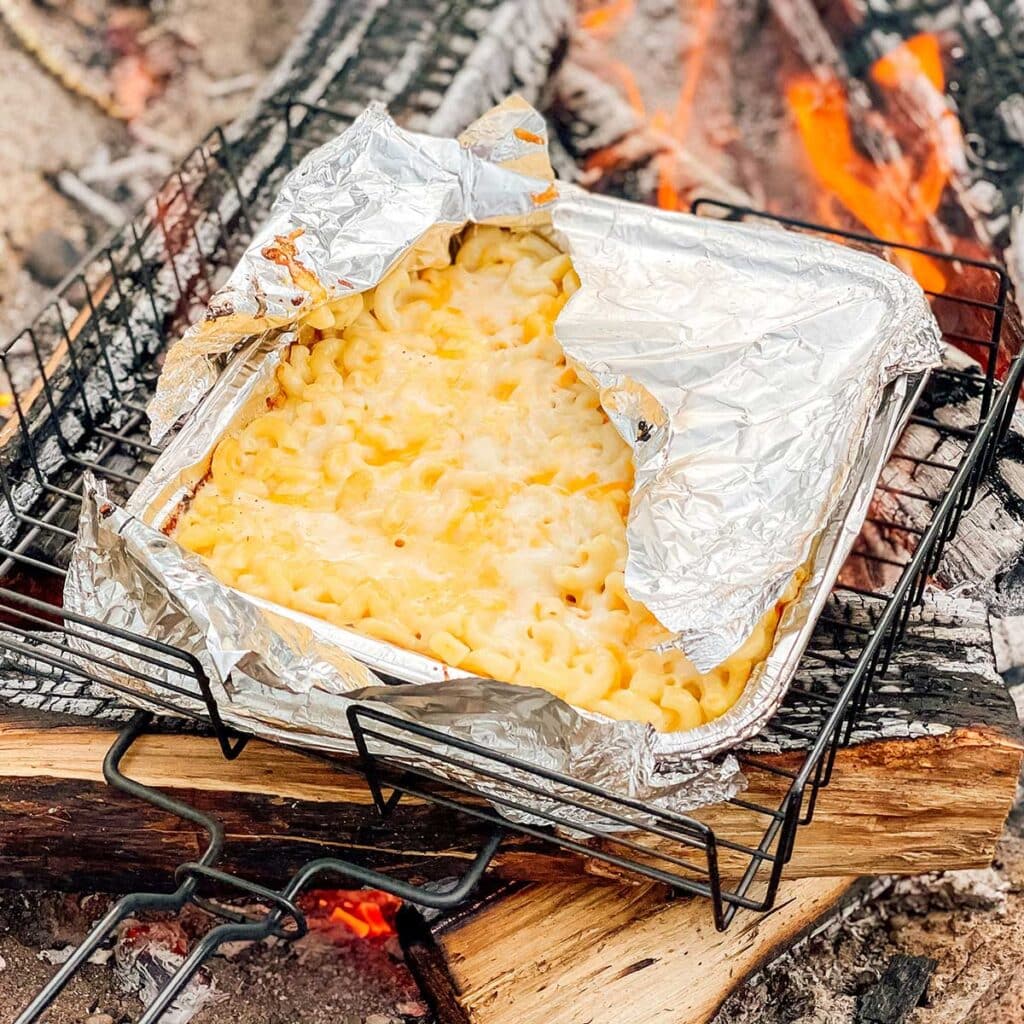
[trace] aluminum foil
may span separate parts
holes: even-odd
[[[152,443],[159,444],[183,415],[193,410],[214,385],[227,355],[253,336],[272,335],[325,302],[373,288],[401,258],[408,258],[410,270],[446,263],[448,240],[468,222],[544,225],[549,219],[538,199],[550,188],[552,174],[545,147],[532,139],[546,140],[545,119],[521,98],[511,97],[469,128],[461,140],[438,138],[399,130],[381,105],[369,108],[341,135],[311,152],[285,180],[269,215],[223,287],[211,299],[204,319],[190,328],[170,350],[148,410]]]
[[[920,288],[896,269],[871,256],[803,236],[655,211],[550,184],[540,144],[543,120],[521,101],[510,101],[479,121],[459,143],[403,132],[381,110],[370,110],[289,175],[269,219],[201,323],[171,351],[151,412],[155,438],[202,400],[123,511],[90,488],[64,600],[78,612],[182,646],[205,665],[227,720],[257,734],[331,750],[350,749],[345,711],[351,699],[375,701],[403,716],[595,784],[682,810],[733,795],[742,782],[732,757],[715,764],[706,759],[756,732],[778,706],[837,573],[859,529],[876,480],[910,410],[923,371],[939,360],[939,333]],[[433,660],[240,594],[222,585],[162,532],[208,469],[210,455],[223,431],[253,415],[275,387],[272,372],[296,315],[348,292],[371,288],[399,258],[421,267],[447,259],[447,242],[467,221],[536,226],[569,251],[583,283],[556,323],[556,333],[633,450],[637,476],[628,526],[627,586],[669,629],[698,666],[710,669],[742,643],[800,566],[811,576],[783,617],[775,646],[733,709],[708,726],[672,735],[572,708],[544,691],[468,677]],[[372,670],[416,685],[381,686]]]
[[[556,203],[552,218],[583,284],[555,325],[565,353],[587,368],[620,432],[633,447],[636,476],[628,525],[627,589],[671,631],[697,669],[709,671],[738,649],[785,590],[797,566],[805,565],[853,470],[885,387],[902,375],[936,365],[941,355],[941,336],[920,287],[910,277],[870,255],[794,233],[675,214],[576,192]],[[652,429],[638,433],[640,419]]]
[[[222,585],[196,556],[108,500],[103,485],[89,476],[85,481],[79,537],[64,591],[68,606],[134,634],[162,639],[199,659],[224,722],[258,736],[333,753],[356,753],[345,716],[352,703],[374,704],[395,715],[506,754],[672,812],[681,812],[734,795],[742,786],[742,777],[733,757],[714,763],[697,760],[668,771],[656,761],[653,731],[637,723],[622,723],[575,709],[545,691],[475,678],[420,684],[386,685],[328,634],[288,617],[262,611],[246,596]],[[546,825],[555,813],[560,823],[584,823],[613,832],[618,828],[600,815],[601,799],[584,796],[591,810],[566,808],[558,797],[582,798],[578,790],[551,782],[550,797],[525,795],[516,788],[446,762],[446,745],[419,739],[436,757],[404,754],[403,759],[483,790],[507,816]],[[160,712],[169,698],[186,712],[204,714],[200,686],[179,671],[180,661],[156,665],[133,658],[121,643],[115,650],[103,649],[110,680],[133,691],[137,704]],[[493,770],[493,764],[459,751],[461,760]],[[502,800],[529,804],[533,814],[509,810]],[[152,682],[144,685],[134,673],[142,669]],[[537,782],[512,768],[508,776]],[[73,641],[86,653],[88,641]]]

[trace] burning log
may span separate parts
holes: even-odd
[[[1012,5],[983,3],[955,25],[929,5],[908,3],[882,24],[866,16],[869,8],[838,5],[822,9],[806,0],[772,0],[766,5],[725,5],[708,0],[669,12],[651,0],[637,0],[628,4],[599,6],[580,17],[559,83],[554,114],[564,140],[584,168],[582,178],[590,187],[673,209],[683,208],[697,195],[750,194],[755,206],[843,229],[864,230],[890,240],[978,258],[991,257],[1006,245],[1009,216],[993,191],[990,168],[980,167],[974,149],[993,136],[1020,136],[1019,55],[1011,62],[1017,36]],[[901,252],[897,260],[931,292],[977,292],[970,268],[948,266],[925,254]],[[1008,65],[1009,102],[1000,105],[1000,131],[992,131],[990,109],[1007,94],[993,95],[989,62],[994,49]],[[1001,162],[1017,169],[1015,179],[1003,173],[1000,185],[1011,201],[1018,202],[1024,176],[1018,156],[1003,145]],[[972,96],[961,126],[952,98]],[[613,140],[600,137],[603,126],[615,126]],[[957,35],[971,50],[967,59],[957,47]],[[1005,33],[989,40],[995,26],[1005,26]],[[993,102],[978,104],[979,90]]]
[[[800,832],[788,877],[918,871],[986,865],[1012,799],[1021,758],[1015,709],[995,670],[985,613],[977,603],[940,597],[931,600],[913,622],[891,672],[868,705],[867,724],[854,732],[852,746],[839,751],[832,784],[821,794],[813,823]],[[195,734],[163,731],[144,737],[123,764],[129,776],[168,791],[220,819],[229,838],[223,866],[248,878],[277,885],[313,856],[339,855],[416,882],[459,875],[486,837],[486,824],[407,797],[387,819],[378,818],[362,777],[280,747],[254,742],[236,762],[224,762],[214,741]],[[28,706],[56,705],[72,711],[76,699],[60,684],[23,674],[11,697],[24,707],[5,706],[0,715],[0,868],[7,885],[122,890],[167,885],[172,867],[195,856],[203,835],[197,827],[104,785],[99,765],[114,733],[97,719],[62,719]],[[540,840],[514,834],[503,843],[493,866],[505,878],[547,880],[585,874],[608,877],[608,865],[557,849]],[[779,715],[783,729],[768,730],[753,750],[759,760],[787,770],[799,764],[803,746],[785,728],[807,729],[821,712],[795,695]],[[695,815],[738,842],[759,842],[763,821],[733,804],[703,808]],[[833,606],[836,652],[872,617],[867,601]],[[779,779],[767,773],[750,770],[750,799],[779,800]],[[826,664],[799,680],[805,690],[827,684],[834,669]],[[746,865],[721,850],[724,873]]]

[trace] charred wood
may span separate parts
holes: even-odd
[[[821,794],[813,823],[800,831],[788,876],[916,871],[987,863],[1013,795],[1022,752],[1013,704],[993,669],[991,644],[983,608],[970,602],[936,597],[913,620],[906,643],[872,695],[851,746],[838,752],[832,784]],[[386,820],[376,814],[363,778],[284,749],[254,742],[236,762],[224,762],[213,740],[181,733],[170,721],[157,735],[144,737],[124,765],[129,775],[168,791],[224,820],[229,839],[224,866],[261,881],[279,883],[311,856],[335,853],[420,881],[457,874],[482,843],[489,825],[418,800],[405,799]],[[38,708],[116,711],[117,705],[88,708],[89,696],[43,674],[11,672],[1,687],[8,703],[0,717],[0,864],[9,885],[87,885],[114,890],[157,884],[175,864],[194,855],[202,838],[194,827],[104,785],[99,766],[114,734],[98,720],[51,716]],[[810,665],[774,722],[747,752],[758,761],[788,771],[797,769],[829,706],[806,695],[835,693],[844,678],[836,663],[878,612],[864,600],[831,607],[828,624],[835,659]],[[505,878],[541,880],[583,874],[601,878],[616,874],[608,865],[514,834],[500,849],[494,869]],[[702,809],[696,816],[736,842],[757,844],[766,825],[763,816],[730,803]],[[787,780],[749,764],[749,800],[777,805]],[[744,859],[721,850],[725,873],[744,867]],[[870,842],[848,843],[850,835],[871,836]],[[645,836],[655,858],[658,845]]]
[[[858,1006],[855,1024],[901,1024],[923,998],[928,981],[937,965],[936,961],[928,957],[899,955],[892,958],[878,983],[863,995]]]

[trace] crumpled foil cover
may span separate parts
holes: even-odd
[[[530,139],[547,139],[544,118],[520,97],[511,97],[469,128],[460,141],[401,131],[381,106],[370,107],[341,135],[311,152],[285,180],[268,216],[227,281],[211,299],[204,319],[190,328],[168,354],[149,410],[151,440],[158,445],[183,415],[193,409],[214,384],[228,354],[250,337],[276,332],[325,302],[373,288],[401,258],[409,258],[409,270],[425,268],[446,257],[448,240],[469,221],[542,225],[549,220],[536,199],[549,188],[552,175],[545,148]]]
[[[552,217],[583,284],[559,318],[555,332],[567,355],[589,370],[606,409],[633,450],[636,473],[628,526],[627,590],[659,619],[701,672],[711,670],[741,646],[808,558],[851,473],[884,389],[899,376],[935,365],[941,356],[941,335],[917,282],[876,257],[796,233],[690,217],[576,192],[556,203]],[[638,420],[653,428],[638,437]]]
[[[730,796],[743,784],[734,759],[705,760],[755,733],[779,705],[827,594],[858,531],[879,473],[910,411],[923,371],[939,359],[939,333],[919,287],[897,270],[873,257],[801,235],[665,213],[550,185],[540,115],[514,98],[484,117],[458,143],[402,131],[380,110],[370,109],[339,137],[313,153],[288,177],[271,215],[202,322],[171,350],[151,412],[155,438],[201,402],[123,511],[90,490],[64,600],[73,610],[181,646],[204,663],[226,719],[251,732],[327,750],[350,750],[345,711],[351,699],[374,701],[403,716],[598,785],[682,810]],[[697,665],[710,669],[742,643],[800,566],[811,576],[784,615],[774,649],[730,712],[699,729],[669,734],[572,708],[544,691],[474,678],[427,658],[225,588],[162,532],[206,473],[215,443],[229,426],[246,421],[274,390],[273,371],[295,318],[321,302],[373,286],[400,258],[422,267],[444,258],[451,236],[469,221],[537,227],[569,250],[583,283],[556,323],[556,333],[633,450],[637,476],[628,526],[627,586],[668,626]],[[415,685],[380,686],[373,670]]]

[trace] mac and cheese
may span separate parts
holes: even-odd
[[[181,517],[175,537],[183,546],[201,555],[222,581],[247,592],[484,676],[543,687],[577,706],[668,730],[687,729],[716,718],[735,703],[751,673],[772,646],[782,604],[768,614],[743,648],[715,671],[701,675],[679,650],[656,650],[670,635],[625,589],[626,520],[633,477],[630,449],[607,419],[593,388],[578,379],[553,335],[555,317],[579,283],[568,257],[536,234],[479,226],[468,229],[450,266],[411,273],[398,267],[373,292],[323,305],[307,317],[277,373],[281,391],[267,412],[220,440],[207,479]]]

